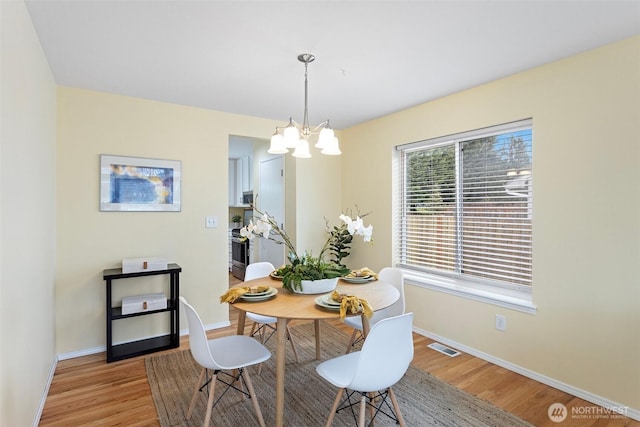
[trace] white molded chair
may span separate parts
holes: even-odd
[[[197,363],[203,367],[194,391],[187,414],[187,420],[191,417],[199,392],[209,384],[208,393],[207,407],[204,423],[205,427],[209,426],[212,408],[218,403],[213,401],[216,382],[220,381],[227,385],[227,389],[231,387],[249,396],[252,401],[260,426],[264,427],[265,425],[258,401],[248,372],[246,367],[262,363],[271,357],[270,351],[255,339],[242,335],[234,335],[208,340],[201,319],[193,307],[189,305],[184,297],[179,298],[185,310],[188,319],[190,350]],[[249,393],[245,393],[241,388],[233,386],[238,380],[245,384]],[[229,382],[219,378],[221,374],[232,377]],[[207,373],[209,369],[213,370],[213,375],[210,380]],[[222,372],[232,370],[232,373]]]
[[[275,330],[275,326],[272,326],[277,323],[277,318],[269,316],[260,315],[255,313],[247,312],[245,316],[254,322],[249,336],[254,336],[258,334],[263,345],[271,336]],[[246,268],[244,281],[247,281],[268,276],[271,272],[275,270],[274,266],[268,262],[257,262],[248,265]],[[288,324],[287,326],[287,334],[290,341],[296,362],[298,362],[298,357],[294,342]],[[267,329],[271,329],[269,335],[267,335]]]
[[[375,325],[376,323],[385,318],[404,314],[405,310],[404,281],[404,276],[401,269],[392,267],[386,267],[381,270],[378,275],[378,280],[390,283],[398,289],[400,296],[398,300],[390,306],[375,312],[369,321],[371,326]],[[363,328],[361,316],[352,316],[344,319],[344,323],[348,326],[354,328],[351,338],[345,353],[349,353],[355,344],[363,339]]]
[[[361,394],[358,425],[364,427],[367,404],[370,409],[371,424],[377,414],[381,413],[393,419],[401,426],[405,425],[394,393],[391,387],[397,383],[405,374],[413,357],[414,351],[412,332],[413,313],[405,314],[380,320],[371,329],[364,342],[362,350],[343,355],[320,363],[316,369],[317,373],[331,384],[339,388],[339,390],[327,420],[326,427],[330,426],[336,413],[344,408],[350,408],[355,420],[356,414],[353,408],[358,402],[351,402],[351,396],[356,393]],[[392,408],[386,401],[387,396],[391,398]],[[340,406],[343,393],[347,395]]]

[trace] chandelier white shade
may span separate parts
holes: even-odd
[[[327,155],[340,155],[339,142],[329,124],[329,119],[312,129],[309,124],[308,115],[308,81],[307,72],[309,63],[315,60],[314,55],[306,53],[298,55],[298,60],[305,64],[305,76],[304,87],[305,91],[303,125],[299,125],[291,117],[286,127],[277,127],[271,138],[271,142],[268,153],[273,154],[283,154],[288,153],[290,149],[294,149],[292,156],[300,158],[307,158],[311,157],[309,149],[309,137],[312,135],[317,135],[317,142],[314,146],[322,151],[321,153]]]

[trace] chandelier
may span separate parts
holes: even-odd
[[[306,53],[298,55],[297,59],[305,65],[305,75],[304,88],[305,94],[303,123],[300,125],[290,118],[288,125],[284,127],[277,127],[271,138],[270,148],[267,153],[274,154],[284,154],[289,152],[289,149],[294,149],[292,156],[302,158],[310,158],[311,156],[309,149],[309,137],[312,135],[317,135],[317,141],[315,147],[320,149],[322,154],[329,155],[340,155],[339,142],[329,124],[329,119],[321,123],[312,129],[309,124],[308,115],[308,83],[307,74],[308,64],[315,60],[315,56],[311,54]]]

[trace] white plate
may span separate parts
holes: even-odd
[[[327,309],[336,311],[340,310],[340,304],[336,305],[331,304],[327,304],[324,299],[327,295],[323,295],[315,298],[315,304],[319,306]]]
[[[240,298],[241,299],[248,302],[252,302],[263,301],[268,299],[276,295],[278,291],[276,288],[270,287],[270,289],[266,294],[257,296],[249,294],[242,295]]]
[[[321,295],[321,299],[324,304],[330,306],[335,306],[339,307],[341,304],[341,303],[336,301],[332,298],[332,294]]]
[[[275,269],[274,271],[270,273],[270,277],[273,279],[282,281],[283,277],[276,274],[276,273]]]
[[[362,284],[377,280],[375,278],[371,276],[366,276],[368,277],[355,277],[351,278],[347,277],[342,277],[341,279],[349,283],[356,284]]]
[[[271,292],[272,292],[273,287],[269,287],[267,290],[260,292],[251,293],[251,292],[246,293],[243,295],[250,297],[256,297],[263,296]]]

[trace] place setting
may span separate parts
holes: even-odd
[[[358,270],[353,270],[346,275],[340,279],[351,284],[365,284],[374,281],[378,280],[378,274],[371,270],[366,267]]]
[[[226,302],[233,303],[239,299],[245,302],[258,302],[267,300],[275,296],[279,292],[276,288],[268,286],[255,286],[251,287],[239,287],[231,288],[220,297],[220,302],[222,303]]]
[[[340,309],[341,302],[337,301],[333,299],[332,294],[325,294],[315,298],[315,304],[323,308],[336,311]]]
[[[370,305],[365,299],[352,295],[341,293],[337,291],[332,291],[334,292],[322,295],[315,298],[315,304],[322,308],[334,311],[340,311],[340,318],[344,319],[347,314],[354,314],[363,313],[367,318],[371,318],[373,311]]]
[[[268,289],[259,291],[251,292],[252,291],[247,292],[240,296],[240,299],[250,302],[254,302],[263,301],[269,299],[274,296],[278,293],[277,289],[272,287],[268,287]]]

